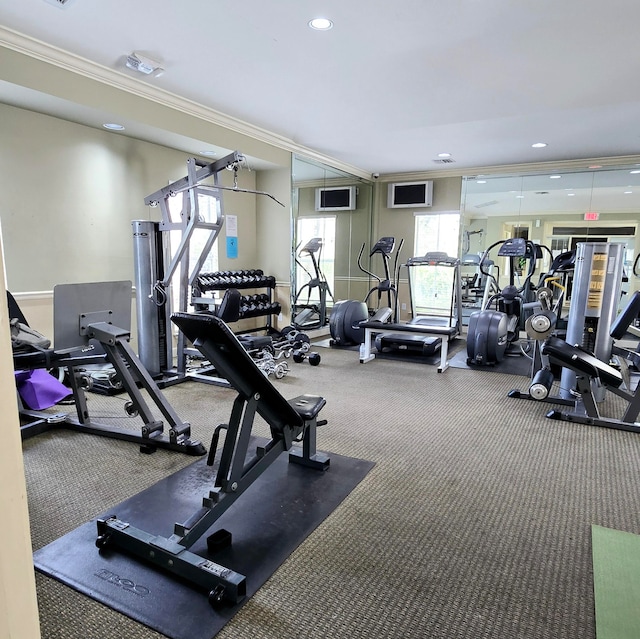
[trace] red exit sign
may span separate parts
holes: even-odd
[[[599,213],[597,212],[586,212],[584,215],[584,220],[587,221],[597,221],[599,218]]]

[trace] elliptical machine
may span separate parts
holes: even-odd
[[[292,324],[297,328],[306,329],[321,328],[327,324],[327,294],[333,302],[333,296],[325,276],[320,267],[323,239],[316,237],[308,241],[299,252],[295,262],[309,275],[309,281],[299,288],[293,303]],[[314,273],[310,272],[301,262],[298,258],[310,257]],[[312,290],[318,288],[319,304],[311,303]],[[299,304],[300,297],[305,289],[308,289],[306,303]]]
[[[523,305],[528,301],[527,297],[530,292],[530,282],[536,268],[537,259],[542,258],[542,251],[540,247],[529,240],[522,238],[512,238],[495,242],[485,251],[480,262],[481,270],[491,250],[499,245],[498,256],[510,258],[510,283],[500,290],[498,282],[494,280],[499,292],[488,299],[484,309],[470,314],[467,335],[467,365],[487,365],[492,366],[503,361],[511,346],[517,342],[523,319]],[[523,258],[529,263],[524,281],[520,287],[515,286],[516,261]],[[488,278],[494,276],[482,271]]]
[[[362,259],[365,247],[363,243],[358,256],[358,266],[360,270],[377,282],[369,291],[363,301],[351,300],[338,301],[334,305],[329,320],[331,339],[331,345],[344,346],[364,343],[364,330],[358,325],[364,321],[378,321],[384,324],[393,318],[397,304],[397,285],[398,259],[405,240],[401,240],[395,255],[392,280],[390,265],[390,259],[395,247],[395,237],[386,236],[379,239],[369,253],[370,260],[375,255],[380,255],[383,264],[384,278],[373,273],[363,266]],[[370,309],[368,305],[371,297],[377,292],[377,305],[375,309]],[[388,306],[379,306],[385,293]]]

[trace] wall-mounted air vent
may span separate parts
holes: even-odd
[[[451,158],[437,158],[439,159],[434,159],[433,162],[439,164],[448,164],[455,163],[455,160]]]
[[[43,0],[49,4],[56,6],[60,8],[65,8],[75,2],[75,0]]]

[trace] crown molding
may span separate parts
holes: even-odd
[[[542,173],[550,171],[585,171],[598,169],[588,169],[593,165],[599,165],[603,168],[608,168],[627,165],[640,164],[640,154],[630,156],[615,156],[603,158],[590,158],[570,160],[490,166],[481,166],[462,168],[451,168],[426,171],[403,173],[393,173],[381,175],[378,181],[385,182],[391,182],[395,180],[401,180],[406,181],[453,177],[476,177],[480,175],[519,175],[525,173]]]
[[[295,143],[290,139],[216,110],[168,91],[152,86],[117,70],[92,62],[82,57],[0,25],[0,46],[114,88],[219,126],[273,146],[323,163],[365,179],[370,179],[370,173],[309,148]]]

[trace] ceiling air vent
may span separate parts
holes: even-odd
[[[437,158],[439,159],[434,159],[433,162],[437,164],[448,164],[455,163],[455,160],[451,158]]]
[[[60,8],[64,8],[74,3],[76,1],[74,0],[43,0],[49,4],[56,6]]]

